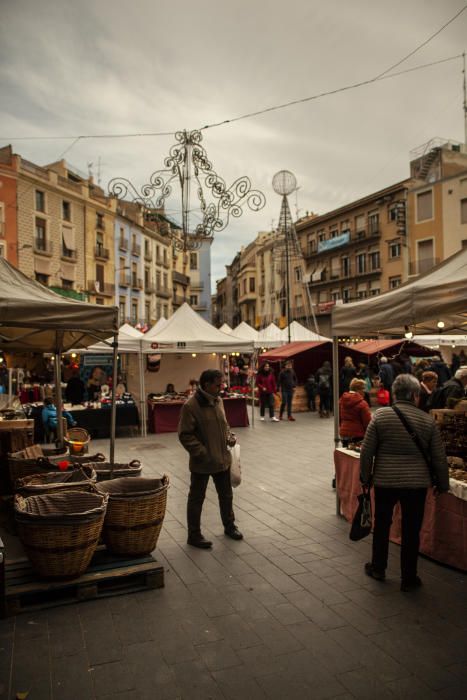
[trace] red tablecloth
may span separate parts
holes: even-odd
[[[148,426],[149,432],[160,433],[177,431],[181,408],[184,402],[179,401],[175,402],[148,402]],[[245,398],[227,398],[223,399],[226,416],[230,427],[247,427],[249,424],[247,409],[247,403]]]
[[[426,498],[425,514],[420,537],[420,552],[442,563],[448,564],[467,572],[467,502],[449,493],[440,495],[436,499],[430,489]],[[360,469],[359,456],[338,448],[334,454],[334,458],[336,474],[336,486],[340,502],[341,514],[350,522],[354,514],[357,504],[357,497],[361,492],[359,476]],[[395,509],[390,535],[390,540],[400,545],[401,527],[401,521],[399,504]]]

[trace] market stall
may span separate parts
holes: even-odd
[[[173,432],[177,431],[181,410],[186,401],[182,399],[169,400],[152,400],[148,401],[148,420],[149,432],[158,433]],[[249,423],[247,408],[247,401],[245,397],[223,397],[223,402],[227,420],[231,428],[236,427],[248,427]]]
[[[327,339],[322,340],[308,341],[296,341],[268,351],[259,356],[260,365],[266,362],[270,362],[275,369],[282,363],[288,360],[293,360],[293,366],[298,378],[299,384],[303,384],[310,374],[315,374],[322,365],[325,360],[331,361],[332,351],[331,341]]]
[[[425,334],[439,333],[440,323],[447,333],[464,335],[467,327],[467,249],[464,249],[428,273],[411,282],[378,297],[334,307],[332,314],[334,376],[338,371],[338,337],[353,335],[379,336],[384,333],[401,336],[408,332],[418,332]],[[457,475],[455,470],[451,472],[450,492],[435,499],[428,495],[422,534],[421,551],[439,561],[467,570],[467,517],[465,481],[459,477],[467,473],[466,454],[458,455],[464,466]],[[356,496],[360,493],[359,470],[359,454],[339,449],[339,415],[335,410],[335,429],[336,507],[338,513],[350,517],[356,506]],[[400,528],[396,517],[391,535],[395,541],[399,541]],[[451,450],[448,437],[444,436],[448,454]],[[335,382],[334,395],[337,400],[338,388]]]

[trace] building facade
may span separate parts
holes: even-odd
[[[190,287],[189,300],[191,306],[196,311],[207,321],[211,321],[211,251],[212,239],[206,239],[197,250],[188,251]]]
[[[18,156],[14,155],[10,146],[0,148],[0,257],[3,257],[16,267],[18,263],[17,215],[17,182]]]

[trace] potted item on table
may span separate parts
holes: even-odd
[[[97,547],[103,525],[108,499],[108,495],[71,490],[67,492],[32,496],[24,498],[18,494],[15,498],[15,518],[19,537],[35,571],[43,578],[58,579],[79,577],[85,572]]]
[[[144,478],[134,479],[126,477],[99,483],[96,488],[99,493],[108,495],[109,499],[102,535],[104,542],[109,550],[116,554],[130,556],[140,556],[148,554],[155,549],[162,526],[166,510],[167,492],[169,484],[168,476],[164,475],[160,478]]]

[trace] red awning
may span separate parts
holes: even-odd
[[[358,352],[370,355],[375,354],[384,350],[401,344],[405,339],[392,339],[380,340],[374,339],[372,340],[368,340],[353,344],[345,344],[344,347],[354,350]]]
[[[297,355],[301,353],[323,345],[331,341],[295,341],[271,350],[259,356],[260,361],[282,361]]]

